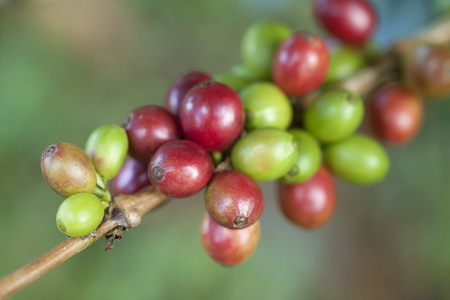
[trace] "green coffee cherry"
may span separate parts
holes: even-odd
[[[78,237],[86,235],[96,229],[100,224],[104,215],[104,209],[100,200],[95,195],[87,193],[79,193],[68,198],[63,201],[58,209],[56,216],[57,227],[62,232],[69,236]]]
[[[282,130],[270,128],[258,129],[250,132],[239,140],[232,148],[231,157],[231,161],[234,168],[249,175],[254,179],[258,181],[268,181],[280,178],[291,169],[297,156],[297,143],[294,137],[289,133]]]
[[[239,92],[241,89],[256,79],[254,75],[249,72],[243,65],[236,65],[231,68],[227,71],[219,73],[213,75],[215,81],[217,81],[227,85],[235,90]]]
[[[381,144],[372,138],[361,134],[356,134],[342,141],[329,145],[324,148],[324,155],[327,164],[334,173],[346,180],[352,183],[365,185],[374,183],[383,179],[387,173],[390,165],[388,156]]]
[[[241,48],[242,60],[245,66],[260,79],[265,80],[269,80],[271,77],[273,57],[279,45],[292,34],[292,30],[284,24],[276,21],[265,20],[254,24],[248,28],[244,35]]]
[[[288,98],[281,89],[274,84],[269,82],[256,82],[247,86],[241,91],[240,96],[246,112],[246,121],[245,126],[247,130],[251,130],[259,128],[270,128],[286,129],[291,124],[293,116],[293,108]]]
[[[87,153],[91,159],[97,172],[106,180],[108,180],[116,176],[124,162],[128,151],[128,140],[126,132],[122,127],[115,125],[106,125],[98,128],[93,131],[87,140],[85,148]]]
[[[365,66],[366,60],[363,54],[359,51],[353,48],[346,46],[341,45],[331,51],[330,56],[330,61],[325,82],[327,84],[337,83],[346,79],[353,75]]]
[[[218,82],[222,83],[230,87],[234,90],[238,92],[250,82],[246,79],[238,77],[230,72],[231,71],[226,71],[224,72],[218,73],[213,75],[214,80]]]
[[[297,142],[298,148],[298,152],[296,160],[293,166],[280,180],[284,183],[288,184],[293,183],[297,183],[305,181],[312,177],[316,173],[320,166],[322,161],[322,152],[319,144],[315,138],[311,134],[301,129],[297,128],[293,128],[287,132],[293,135]]]
[[[44,177],[49,186],[57,193],[64,197],[68,197],[75,194],[86,192],[88,193],[93,192],[96,187],[97,178],[95,169],[89,157],[81,148],[74,144],[63,142],[51,145],[44,149],[41,158],[41,169]]]
[[[332,89],[324,92],[318,95],[316,99],[307,109],[304,116],[304,124],[306,129],[310,132],[320,141],[326,143],[336,142],[352,135],[362,122],[364,111],[364,106],[360,97],[352,92],[341,89]]]

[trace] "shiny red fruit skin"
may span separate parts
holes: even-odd
[[[395,84],[386,87],[380,90],[373,95],[369,102],[369,124],[374,134],[379,138],[395,144],[402,144],[412,139],[417,133],[422,123],[424,111],[423,102],[421,98],[415,94],[411,93],[399,84]]]
[[[281,182],[278,183],[278,196],[279,204],[284,215],[292,222],[303,227],[311,229],[319,227],[326,223],[330,218],[334,212],[336,200],[335,184],[331,173],[325,167],[321,166],[314,176],[307,181],[295,184],[285,184]]]
[[[345,43],[358,47],[362,46],[372,34],[377,22],[377,17],[375,9],[370,1],[362,0],[314,0],[313,5],[314,14],[318,22],[332,35],[336,37]]]
[[[263,194],[259,186],[255,180],[247,174],[237,171],[223,171],[214,175],[205,192],[205,203],[206,209],[210,215],[218,224],[231,229],[238,229],[247,227],[255,223],[260,217],[263,211],[264,205],[264,199]]]
[[[208,151],[222,151],[232,146],[239,137],[243,129],[245,120],[244,108],[241,100],[236,92],[226,85],[218,82],[208,81],[199,84],[192,88],[186,95],[181,105],[179,117],[183,133],[186,138],[195,142],[201,145]]]
[[[173,140],[180,139],[182,135],[177,119],[163,107],[151,105],[147,105],[133,110],[127,117],[124,122],[123,128],[126,130],[129,142],[129,154],[136,159],[143,163],[148,163],[153,154],[160,146],[169,141]]]
[[[201,146],[194,142],[187,140],[174,140],[163,145],[156,151],[151,160],[148,169],[148,174],[150,181],[155,188],[162,193],[170,197],[177,198],[187,197],[197,193],[207,185],[213,174],[214,168],[214,164],[208,152]]]
[[[165,101],[165,108],[174,115],[178,115],[181,103],[184,97],[191,88],[196,85],[202,82],[212,80],[212,76],[206,73],[198,71],[192,71],[178,78],[171,86],[166,96]]]
[[[274,82],[287,94],[293,97],[303,95],[319,87],[323,82],[326,76],[329,62],[329,56],[326,44],[319,36],[308,32],[300,32],[295,34],[283,42],[278,49],[274,57],[272,78]]]
[[[251,256],[255,250],[258,244],[260,235],[260,225],[259,221],[248,227],[241,229],[230,229],[217,224],[206,211],[201,222],[200,231],[202,244],[205,250],[210,257],[219,264],[227,266],[234,266],[240,264]]]
[[[111,187],[113,195],[126,194],[132,194],[137,192],[146,187],[151,185],[150,181],[148,177],[148,164],[143,164],[132,157],[128,157],[124,163],[121,169],[117,175],[112,179],[111,183]]]

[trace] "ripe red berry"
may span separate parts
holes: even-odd
[[[247,227],[255,223],[260,217],[263,211],[264,205],[263,193],[257,183],[250,176],[238,171],[224,171],[214,175],[205,192],[205,203],[206,209],[212,218],[219,224],[230,229],[243,228]]]
[[[127,133],[129,144],[129,154],[138,160],[143,163],[148,163],[154,152],[163,144],[169,141],[181,138],[181,131],[178,123],[175,117],[164,108],[162,107],[151,105],[147,105],[133,110],[126,118],[123,126]]]
[[[241,229],[230,229],[217,224],[206,211],[201,222],[200,230],[202,245],[209,256],[218,263],[227,266],[234,266],[240,264],[251,256],[256,248],[259,241],[260,233],[260,226],[259,221],[248,227]]]
[[[175,140],[162,145],[154,154],[149,164],[148,175],[153,186],[162,193],[168,196],[176,198],[181,198],[190,196],[200,191],[209,181],[213,174],[214,168],[213,162],[208,152],[202,147],[196,143],[188,140]]]
[[[278,49],[275,55],[273,63],[273,72],[272,74],[273,80],[284,92],[290,96],[300,96],[314,90],[322,84],[327,74],[327,70],[329,62],[329,57],[325,43],[321,38],[314,34],[307,32],[299,32],[283,42]]]
[[[321,226],[329,220],[333,213],[335,208],[335,199],[336,197],[335,186],[332,174],[326,168],[322,166],[313,177],[304,182],[293,184],[285,184],[279,181],[278,190],[278,198],[281,209],[284,215],[291,221],[301,226],[312,229]]]
[[[117,175],[112,179],[111,186],[113,195],[126,194],[132,194],[150,185],[151,185],[150,181],[148,177],[148,165],[140,162],[129,156],[124,163],[121,169]]]
[[[363,0],[314,0],[313,5],[314,14],[319,23],[332,35],[338,38],[344,42],[356,46],[362,46],[372,34],[377,22],[377,18],[375,10],[373,6],[369,1]]]
[[[176,80],[172,85],[169,90],[165,99],[165,108],[170,112],[175,115],[179,115],[179,109],[182,101],[184,97],[191,88],[196,85],[204,81],[213,80],[212,76],[203,72],[196,71],[192,71],[184,75]]]
[[[179,118],[185,138],[193,141],[201,145],[208,151],[222,151],[230,147],[239,137],[244,126],[245,116],[243,104],[237,93],[229,87],[221,83],[212,81],[208,81],[199,84],[192,88],[186,95],[181,105]]]
[[[408,141],[416,135],[422,123],[423,115],[423,102],[420,97],[410,92],[400,85],[395,83],[380,90],[370,99],[369,106],[369,123],[373,132],[378,137],[389,142],[400,144]]]

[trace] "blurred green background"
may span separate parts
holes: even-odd
[[[372,187],[356,187],[338,180],[338,203],[335,215],[327,225],[315,231],[308,231],[290,224],[277,209],[275,183],[262,184],[266,201],[260,244],[253,257],[236,268],[224,268],[213,262],[202,249],[198,229],[203,210],[202,195],[173,201],[150,214],[139,228],[126,233],[113,251],[103,253],[104,242],[100,241],[74,257],[15,295],[12,299],[323,299],[450,299],[450,159],[450,101],[431,101],[426,103],[426,120],[418,138],[403,147],[387,147],[393,167],[385,181]],[[230,0],[226,1],[118,0],[37,1],[3,1],[0,10],[0,185],[0,277],[6,275],[47,251],[66,238],[55,227],[55,213],[62,199],[49,188],[41,175],[39,161],[42,150],[50,144],[64,140],[83,146],[89,133],[98,126],[105,124],[120,124],[129,111],[144,104],[163,104],[166,91],[175,78],[193,69],[214,73],[225,70],[240,61],[240,40],[245,29],[256,20],[267,18],[283,21],[297,30],[306,29],[320,32],[311,15],[310,0]],[[375,4],[381,19],[375,38],[381,47],[387,47],[396,38],[413,34],[435,20],[448,5],[446,1],[408,0],[395,1],[377,0]]]

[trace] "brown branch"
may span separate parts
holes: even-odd
[[[0,279],[0,299],[4,299],[12,295],[71,257],[84,249],[103,236],[109,236],[106,250],[111,249],[115,240],[121,238],[121,229],[128,229],[136,227],[140,224],[142,216],[167,200],[167,197],[151,187],[132,195],[120,195],[114,198],[109,215],[96,231],[84,237],[78,238],[71,237],[40,257],[12,273]],[[365,95],[378,85],[380,78],[397,68],[398,60],[396,55],[417,42],[450,43],[450,20],[445,20],[422,32],[413,38],[398,42],[393,46],[392,51],[377,63],[366,68],[354,76],[340,84],[340,86],[360,94]],[[222,164],[221,168],[226,168],[227,164]]]
[[[0,299],[5,299],[22,289],[68,259],[86,248],[93,243],[116,229],[127,229],[136,227],[140,224],[142,216],[167,200],[168,197],[156,191],[151,187],[132,195],[120,195],[115,198],[110,211],[110,217],[99,226],[96,231],[84,237],[70,237],[40,257],[19,269],[0,279]]]

